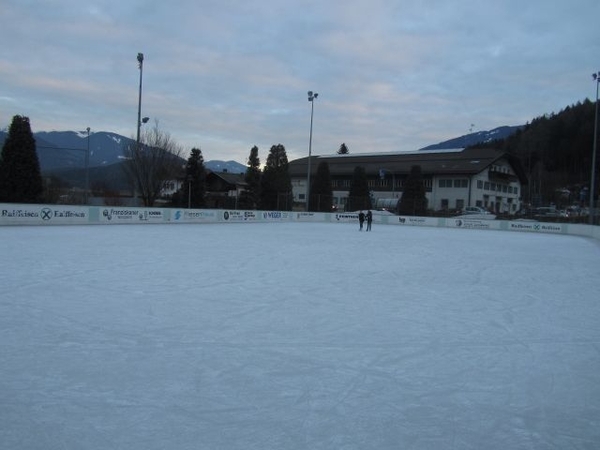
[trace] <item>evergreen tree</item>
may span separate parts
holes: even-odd
[[[23,203],[35,203],[41,201],[43,190],[43,183],[38,156],[36,150],[36,144],[31,129],[28,117],[16,115],[14,116],[0,155],[0,202]]]
[[[271,146],[261,180],[261,189],[260,194],[261,204],[261,208],[267,210],[291,210],[292,206],[292,187],[291,178],[289,172],[289,165],[285,147],[281,144]]]
[[[357,166],[354,170],[349,192],[347,210],[350,211],[365,210],[371,208],[371,202],[367,176],[364,167]]]
[[[570,192],[570,201],[575,202],[580,199],[579,195],[583,188],[588,188],[590,179],[595,113],[595,103],[587,99],[557,113],[547,114],[536,118],[516,133],[504,139],[477,144],[477,147],[490,147],[509,153],[518,158],[528,177],[528,186],[522,191],[525,203],[543,204],[553,201],[558,203],[557,192],[564,192],[565,188]],[[583,203],[590,202],[588,196]]]
[[[423,181],[421,167],[416,165],[411,168],[410,173],[404,184],[404,188],[399,207],[399,213],[402,215],[409,215],[424,216],[427,212],[427,203],[426,192]]]
[[[349,151],[345,143],[342,143],[339,149],[338,148],[337,154],[342,155],[349,154]]]
[[[312,211],[327,212],[331,212],[333,204],[333,193],[329,166],[327,162],[320,162],[318,166],[316,175],[312,184],[310,191],[311,195],[310,202],[310,208]]]
[[[201,208],[205,207],[206,177],[206,173],[203,156],[199,148],[192,148],[191,152],[186,164],[185,171],[186,177],[183,189],[183,198],[180,200],[184,201],[192,207],[190,208]]]
[[[251,150],[247,164],[247,167],[244,180],[247,186],[245,190],[241,193],[240,200],[240,207],[243,209],[257,209],[260,202],[260,185],[261,179],[260,160],[258,156],[258,147],[254,146]]]

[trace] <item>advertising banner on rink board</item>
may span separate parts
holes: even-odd
[[[299,222],[327,222],[331,221],[332,213],[306,212],[293,212],[292,219]]]
[[[419,226],[434,226],[434,227],[439,225],[439,219],[434,217],[429,217],[407,216],[398,216],[396,223],[400,225]],[[392,220],[387,223],[394,224]]]
[[[87,207],[54,205],[32,205],[0,204],[0,224],[5,225],[36,225],[85,224],[89,223],[89,211]]]
[[[551,223],[531,221],[509,221],[508,224],[508,230],[513,231],[526,231],[530,232],[553,233],[562,233],[566,231],[567,224],[555,223]]]
[[[259,213],[262,221],[289,221],[293,218],[293,213],[289,211],[263,211]]]
[[[231,222],[229,223],[238,222],[253,222],[257,221],[260,213],[256,211],[229,210],[228,210],[218,212],[221,214],[220,219],[225,222]]]
[[[165,210],[158,208],[151,209],[147,208],[119,207],[101,207],[98,219],[99,223],[112,224],[139,223],[160,223],[166,221]]]
[[[218,215],[220,212],[216,210],[204,210],[182,209],[174,209],[170,211],[170,218],[171,222],[178,223],[197,223],[218,222]]]
[[[358,224],[358,213],[352,213],[335,213],[333,216],[333,222],[357,222]]]
[[[446,226],[449,227],[476,229],[499,230],[501,227],[501,221],[482,219],[473,219],[461,217],[462,218],[446,218]]]

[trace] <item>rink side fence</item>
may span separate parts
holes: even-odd
[[[204,209],[111,207],[25,204],[0,204],[0,226],[13,225],[79,225],[98,224],[102,225],[129,224],[185,223],[190,224],[215,223],[256,223],[279,222],[301,222],[358,223],[357,213],[328,213],[284,211],[226,210]],[[519,220],[512,221],[502,220],[484,220],[464,216],[447,218],[385,215],[373,214],[373,225],[421,226],[514,231],[540,233],[575,235],[600,239],[600,227],[583,224],[553,223]]]

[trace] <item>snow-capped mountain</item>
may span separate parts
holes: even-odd
[[[110,132],[103,131],[90,133],[89,140],[87,131],[53,131],[51,132],[40,132],[34,133],[40,165],[43,172],[67,169],[81,169],[85,163],[85,156],[89,146],[89,168],[105,167],[124,161],[124,150],[130,145],[135,145],[135,140]],[[205,168],[218,172],[243,173],[246,171],[246,166],[235,161],[228,161],[214,160],[205,162]],[[0,146],[4,143],[6,132],[0,132]]]
[[[124,157],[124,149],[135,144],[134,140],[115,133],[102,131],[89,134],[89,141],[87,131],[54,131],[34,133],[42,172],[47,172],[68,169],[80,169],[84,167],[85,155],[89,144],[89,168],[107,167],[123,161]],[[502,126],[492,130],[475,132],[425,147],[419,150],[430,150],[463,148],[480,143],[505,138],[513,134],[524,126]],[[235,161],[210,160],[205,162],[205,168],[217,172],[244,173],[246,170],[246,166]],[[0,130],[0,147],[4,142],[7,133]]]
[[[524,127],[522,126],[503,126],[487,131],[480,131],[472,133],[455,138],[436,144],[430,145],[419,150],[429,150],[452,149],[463,148],[475,145],[481,143],[486,143],[494,140],[503,139],[513,134],[520,129]]]

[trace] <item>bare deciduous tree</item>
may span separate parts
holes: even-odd
[[[181,156],[183,148],[172,139],[170,134],[160,129],[157,120],[152,128],[146,128],[140,136],[139,146],[135,142],[129,146],[124,153],[128,157],[124,167],[128,175],[142,199],[144,206],[153,206],[168,182],[173,180],[182,175],[182,168],[185,163]]]

